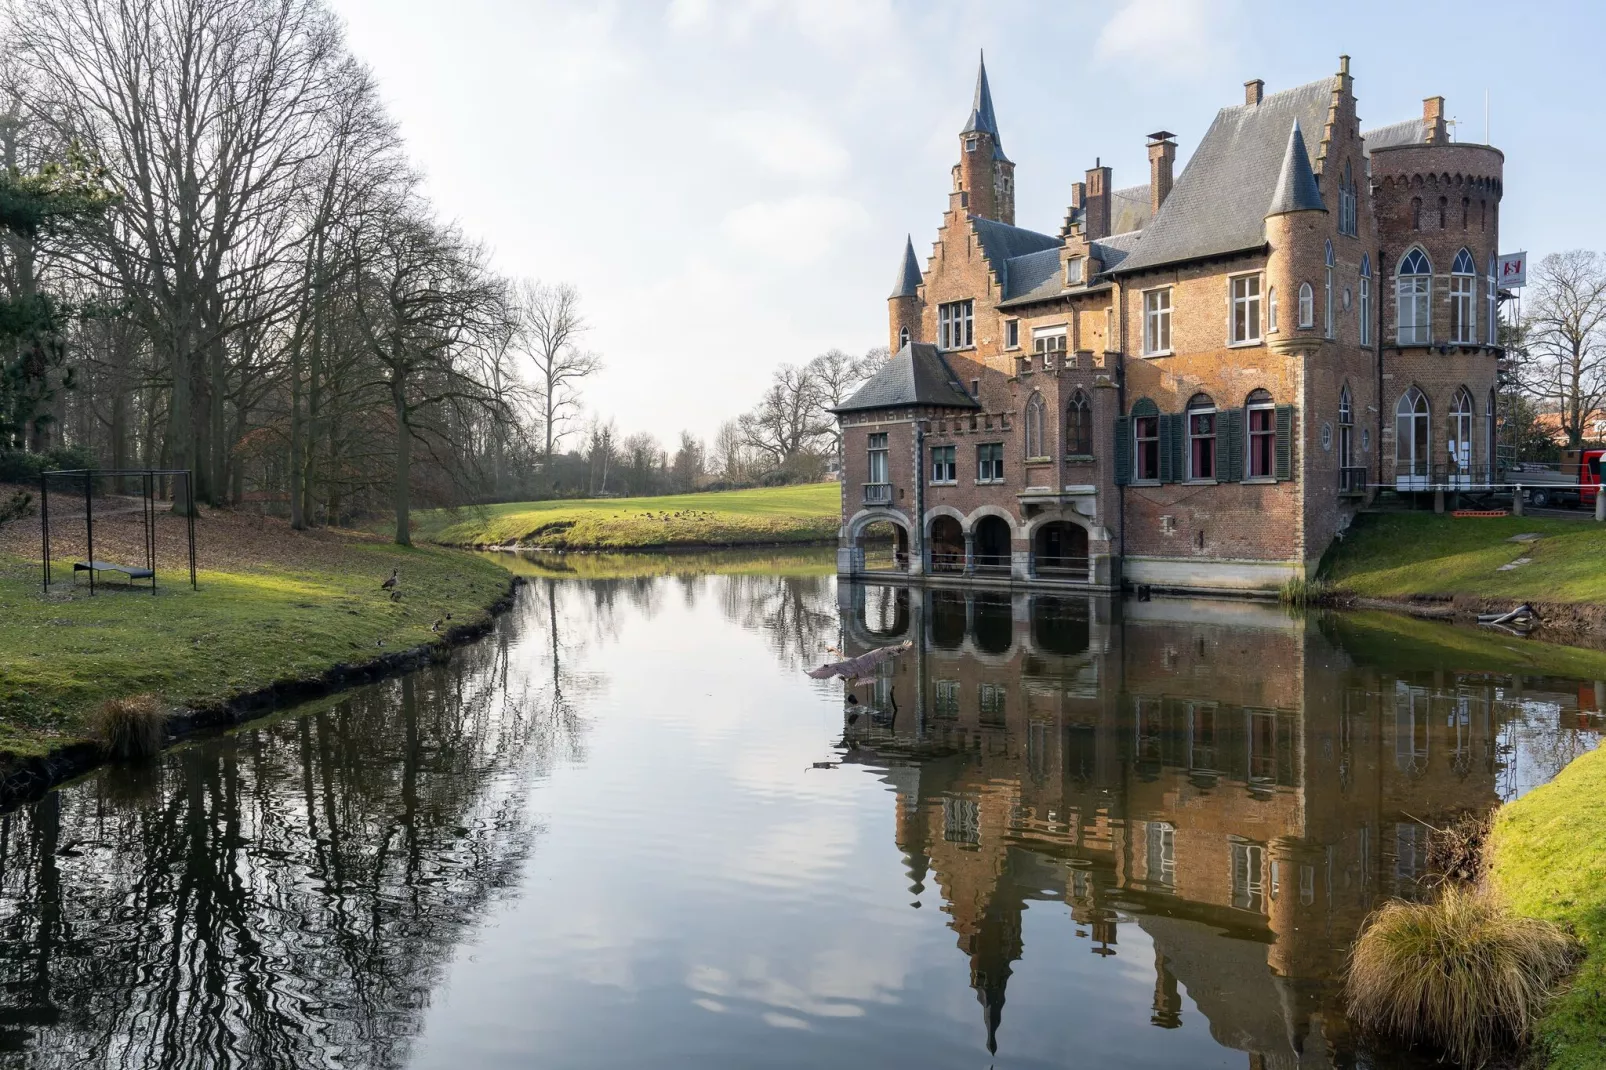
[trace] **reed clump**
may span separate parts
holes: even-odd
[[[106,754],[117,759],[146,758],[159,752],[166,738],[167,710],[154,694],[142,694],[107,700],[91,715],[89,727],[91,736],[98,741]]]
[[[1285,581],[1279,589],[1278,598],[1283,605],[1301,609],[1333,604],[1337,596],[1337,590],[1324,580],[1296,576]]]
[[[1438,898],[1421,904],[1394,900],[1375,912],[1351,953],[1346,988],[1350,1017],[1365,1030],[1411,1042],[1435,1045],[1460,1065],[1478,1067],[1497,1054],[1525,1044],[1576,953],[1572,937],[1553,923],[1517,915],[1491,890],[1446,884]]]

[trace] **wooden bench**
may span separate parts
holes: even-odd
[[[153,593],[155,589],[155,573],[153,569],[93,560],[88,562],[74,562],[73,567],[74,579],[80,571],[97,572],[116,572],[128,576],[130,587],[135,579],[150,579]]]

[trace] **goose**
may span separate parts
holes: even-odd
[[[398,585],[399,567],[394,568],[389,578],[382,582],[381,586],[381,590],[391,591]]]

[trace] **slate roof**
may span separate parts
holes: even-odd
[[[1061,247],[1057,244],[1053,247],[1011,258],[1006,263],[1003,300],[1027,297],[1037,298],[1057,295],[1064,289],[1060,267]]]
[[[1267,216],[1306,210],[1326,211],[1312,168],[1299,122],[1295,119],[1290,130],[1287,146],[1272,199],[1266,212]]]
[[[1161,208],[1119,270],[1123,273],[1183,261],[1263,247],[1265,220],[1287,150],[1291,126],[1296,120],[1316,138],[1326,126],[1334,79],[1328,78],[1267,96],[1257,105],[1244,104],[1221,109]]]
[[[833,411],[841,413],[915,405],[938,406],[952,408],[979,409],[980,405],[964,388],[935,345],[910,342],[894,354],[869,381]]]
[[[983,54],[980,62],[977,82],[970,116],[960,134],[977,132],[989,134],[992,138],[995,159],[1008,162],[1001,145],[1001,136],[998,129],[988,82]]]
[[[1110,272],[1120,265],[1138,245],[1142,234],[1135,230],[1130,232],[1113,234],[1091,243],[1096,257],[1103,263],[1105,272]]]
[[[1365,150],[1369,155],[1372,150],[1394,147],[1402,145],[1425,143],[1425,123],[1420,119],[1409,119],[1370,130],[1362,132]]]
[[[888,299],[894,299],[915,296],[922,281],[921,269],[912,244],[912,236],[906,236],[906,248],[899,268],[896,283]]]
[[[1005,224],[979,216],[971,216],[970,220],[981,246],[981,251],[997,274],[1006,298],[1018,289],[1011,279],[1012,262],[1030,254],[1059,249],[1063,243],[1060,238]],[[1040,269],[1035,262],[1021,266],[1029,279]]]
[[[1141,230],[1149,224],[1152,212],[1151,185],[1145,184],[1111,191],[1110,229],[1112,233],[1122,233]]]

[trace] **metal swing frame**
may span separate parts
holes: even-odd
[[[174,501],[183,500],[186,507],[189,579],[193,590],[198,590],[195,539],[195,504],[193,476],[190,470],[136,469],[79,469],[46,471],[40,474],[40,506],[42,549],[42,587],[47,594],[52,580],[52,569],[49,488],[51,479],[72,478],[82,480],[86,529],[86,561],[73,563],[73,573],[88,571],[90,596],[96,594],[96,573],[104,563],[97,561],[94,555],[94,520],[93,503],[96,480],[103,478],[129,479],[138,478],[141,482],[142,524],[145,546],[145,564],[142,571],[117,566],[113,571],[126,571],[131,580],[148,578],[144,575],[134,576],[135,570],[148,573],[153,597],[157,589],[156,542],[157,484],[162,476],[182,480],[183,499],[175,486]]]

